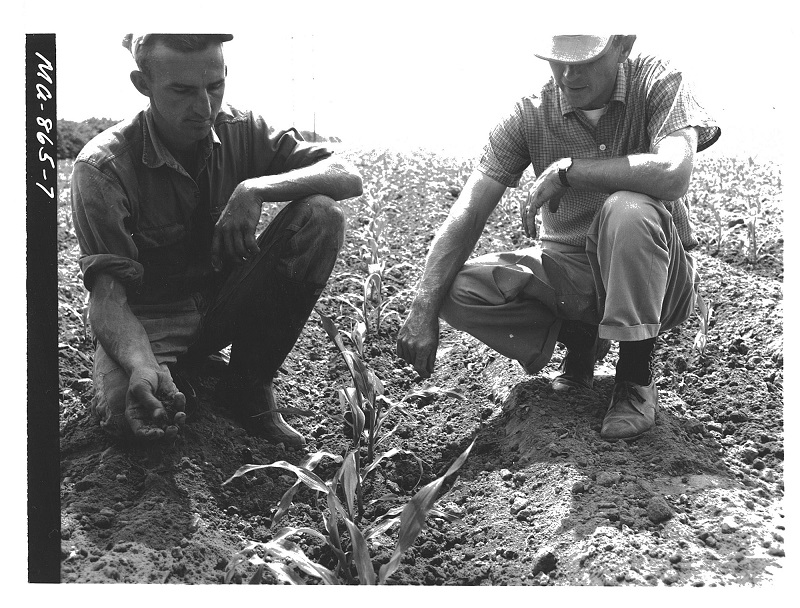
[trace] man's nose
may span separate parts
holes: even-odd
[[[573,79],[577,77],[579,72],[579,66],[570,64],[565,64],[563,74],[563,78],[569,80]]]
[[[211,101],[210,96],[207,91],[204,90],[199,92],[195,99],[194,106],[193,108],[196,113],[204,118],[209,118],[211,114]]]

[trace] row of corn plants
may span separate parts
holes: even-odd
[[[236,478],[264,468],[280,468],[294,473],[298,480],[283,494],[270,526],[277,531],[269,542],[252,541],[229,562],[226,581],[232,580],[238,566],[246,561],[258,567],[250,583],[259,583],[268,570],[279,580],[291,584],[305,584],[301,572],[327,584],[383,584],[397,569],[404,554],[424,529],[427,516],[435,515],[450,521],[460,521],[456,517],[435,507],[445,482],[454,475],[466,460],[474,442],[458,457],[443,475],[423,487],[405,504],[399,496],[391,494],[376,498],[368,505],[364,505],[364,490],[368,477],[376,471],[384,460],[400,455],[417,456],[396,446],[377,455],[377,448],[393,435],[400,423],[387,431],[386,423],[392,411],[404,412],[403,404],[411,398],[442,394],[462,399],[462,394],[433,387],[409,393],[399,402],[394,402],[384,394],[383,384],[357,353],[347,348],[333,320],[318,311],[324,328],[346,363],[353,385],[339,390],[340,402],[349,416],[353,442],[352,448],[344,456],[322,451],[307,456],[297,465],[282,461],[264,465],[244,465],[225,484]],[[296,493],[303,485],[323,495],[327,513],[324,517],[324,532],[306,527],[277,527],[288,512]],[[306,535],[320,540],[331,549],[337,563],[335,571],[311,560],[291,538],[298,535]],[[376,575],[369,543],[399,524],[397,541],[389,561],[381,566]],[[340,465],[330,479],[324,480],[313,471],[324,458]],[[364,522],[365,508],[379,502],[388,503],[390,508],[372,522]]]
[[[701,221],[696,223],[699,233],[705,236],[709,253],[713,255],[719,254],[724,243],[733,239],[733,245],[739,254],[751,265],[773,256],[762,251],[770,242],[758,232],[763,219],[762,203],[766,201],[780,198],[781,180],[779,172],[757,182],[754,159],[750,156],[746,162],[736,159],[705,160],[698,165],[699,179],[695,179],[691,199],[691,208]],[[735,207],[737,212],[725,211]]]

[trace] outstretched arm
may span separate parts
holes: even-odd
[[[660,140],[649,153],[605,159],[574,159],[572,167],[568,170],[568,180],[571,188],[607,193],[625,190],[637,192],[662,200],[676,200],[688,191],[698,139],[697,128],[688,127],[674,132]],[[555,163],[543,171],[537,178],[528,197],[527,202],[522,204],[520,209],[523,225],[529,234],[534,234],[535,212],[550,200],[549,209],[555,212],[566,189],[561,183]]]
[[[89,318],[93,332],[109,356],[118,363],[130,378],[126,404],[126,418],[135,436],[150,440],[165,436],[170,437],[177,434],[177,425],[184,423],[185,415],[182,411],[185,404],[185,397],[178,392],[168,371],[161,368],[154,355],[146,332],[129,307],[125,287],[108,274],[100,274],[96,279],[90,294]],[[175,416],[174,425],[168,420],[166,410],[157,395],[170,399],[178,412]]]
[[[439,326],[438,314],[454,280],[473,250],[484,228],[489,216],[506,190],[506,186],[476,170],[472,174],[436,235],[427,258],[425,269],[409,314],[398,335],[397,354],[413,366],[422,377],[429,377],[433,371],[438,343]]]
[[[262,176],[245,180],[237,186],[216,224],[212,244],[212,263],[216,269],[220,269],[223,254],[235,262],[258,253],[255,232],[261,213],[262,203],[291,201],[315,194],[325,195],[337,201],[357,196],[362,193],[362,178],[352,164],[343,159],[333,156],[303,168],[292,170],[282,174]]]

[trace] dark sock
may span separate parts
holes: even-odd
[[[629,381],[644,386],[649,385],[652,381],[656,338],[637,341],[619,341],[619,358],[616,368],[615,382]]]
[[[568,350],[578,352],[591,350],[593,347],[597,338],[598,330],[598,326],[592,325],[578,321],[564,320],[562,324],[557,340],[566,346]]]

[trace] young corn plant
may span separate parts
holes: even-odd
[[[693,345],[692,352],[696,352],[699,357],[703,357],[707,346],[708,338],[708,333],[713,313],[713,306],[711,302],[707,304],[699,293],[697,299],[698,316],[700,324],[699,330],[695,337]]]
[[[404,505],[393,508],[366,527],[359,527],[355,514],[360,482],[354,450],[344,457],[321,452],[308,456],[297,466],[284,461],[263,465],[244,465],[222,484],[262,468],[281,468],[297,475],[296,483],[284,494],[272,521],[273,529],[287,513],[293,498],[301,484],[324,495],[327,505],[327,513],[324,519],[324,533],[309,527],[285,527],[277,530],[273,539],[267,542],[252,541],[229,561],[225,582],[230,582],[238,566],[246,561],[256,566],[257,570],[249,582],[255,584],[262,582],[265,572],[269,570],[279,581],[291,584],[305,584],[304,573],[326,584],[385,584],[387,580],[398,568],[403,555],[425,528],[428,515],[435,515],[450,521],[460,521],[456,517],[435,507],[435,502],[443,493],[444,485],[464,464],[474,444],[474,440],[443,475],[423,487]],[[320,540],[330,548],[337,562],[335,571],[313,561],[290,536],[306,535]],[[389,561],[381,566],[376,574],[372,561],[369,542],[399,524],[398,537]],[[341,465],[331,480],[324,481],[312,471],[325,456]]]
[[[369,221],[362,233],[364,243],[361,247],[363,258],[367,266],[367,276],[362,283],[362,318],[366,326],[367,333],[380,331],[381,320],[392,299],[384,301],[383,292],[383,281],[386,268],[386,259],[382,257],[382,240],[387,221],[383,214],[386,209],[381,201],[391,198],[390,185],[387,179],[383,178],[378,180],[377,189],[369,194],[367,208],[369,215]],[[386,164],[384,159],[384,171],[386,171]]]
[[[761,200],[759,196],[752,197],[748,195],[747,200],[748,211],[745,223],[747,231],[748,254],[747,259],[752,264],[756,264],[759,259],[759,247],[757,241],[757,230],[758,222],[761,216]],[[752,201],[755,197],[755,203]]]
[[[384,442],[395,433],[400,423],[384,434],[383,429],[390,414],[395,411],[407,415],[402,404],[409,399],[416,397],[427,397],[443,394],[460,399],[464,398],[462,394],[454,391],[431,387],[407,395],[398,403],[385,396],[382,382],[357,354],[347,348],[333,320],[317,310],[324,328],[329,337],[333,341],[346,364],[354,386],[339,390],[340,401],[352,420],[353,440],[360,443],[363,439],[367,444],[367,463],[373,463],[377,446]]]

